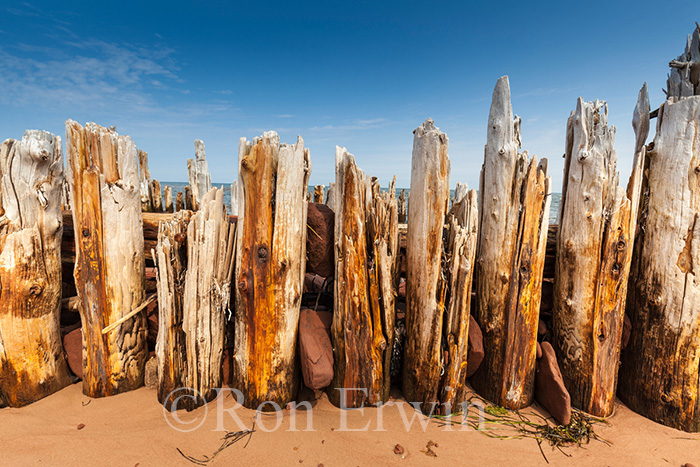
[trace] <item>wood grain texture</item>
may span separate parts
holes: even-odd
[[[411,179],[408,206],[406,305],[406,337],[402,378],[404,395],[409,402],[419,402],[423,413],[430,413],[438,401],[438,389],[443,362],[441,339],[445,301],[444,285],[441,281],[441,257],[443,246],[443,226],[449,200],[449,182],[450,162],[448,156],[448,138],[428,119],[414,131]]]
[[[9,139],[0,144],[0,282],[2,289],[0,296],[0,401],[12,407],[22,407],[57,391],[71,383],[63,351],[60,332],[61,288],[61,253],[62,225],[61,206],[64,177],[61,138],[44,131],[27,130],[21,141]]]
[[[551,196],[550,179],[547,175],[546,158],[538,165],[536,157],[530,158],[527,152],[520,153],[520,117],[513,117],[508,78],[504,76],[498,80],[494,90],[489,118],[486,148],[480,183],[480,215],[476,270],[476,318],[484,335],[484,360],[471,381],[478,393],[501,406],[511,409],[518,409],[529,405],[533,398],[536,340],[541,294],[541,288]]]
[[[355,164],[354,156],[344,148],[336,147],[336,181],[334,187],[337,191],[333,208],[335,215],[335,249],[334,314],[331,330],[334,352],[334,377],[328,389],[329,400],[336,406],[353,407],[375,404],[388,400],[390,389],[390,359],[394,338],[395,297],[398,250],[397,214],[393,180],[387,192],[381,194],[378,179],[369,180]],[[341,394],[341,388],[361,388],[366,391],[354,390]]]
[[[296,359],[297,331],[305,269],[306,228],[308,180],[311,169],[309,153],[300,136],[295,145],[279,144],[279,138],[276,132],[268,132],[250,142],[241,138],[239,148],[239,196],[238,239],[236,261],[236,284],[234,385],[244,393],[246,407],[256,407],[267,400],[283,406],[294,398],[297,387],[298,375]]]
[[[579,97],[576,108],[568,119],[563,192],[560,204],[560,224],[558,234],[554,285],[553,340],[564,382],[571,396],[572,405],[595,416],[604,417],[611,415],[614,405],[627,286],[641,183],[641,172],[644,158],[638,152],[629,189],[637,195],[630,198],[618,184],[617,155],[614,149],[615,128],[607,125],[607,104],[601,101],[585,102]],[[640,115],[646,116],[648,129],[649,104],[645,86],[640,94]]]
[[[618,395],[631,409],[659,423],[686,431],[700,431],[699,365],[700,361],[700,282],[697,277],[700,260],[700,121],[700,95],[686,97],[670,97],[659,109],[655,138],[647,152],[642,204],[632,263],[626,310],[632,323],[630,342],[621,357]]]
[[[83,392],[92,397],[103,397],[134,389],[142,385],[147,351],[145,313],[140,313],[125,322],[113,331],[103,335],[102,330],[139,306],[144,300],[144,274],[143,233],[136,145],[128,136],[120,136],[114,131],[90,122],[84,127],[69,119],[66,124],[68,175],[73,203],[73,215],[76,245],[75,281],[80,303],[83,337]]]

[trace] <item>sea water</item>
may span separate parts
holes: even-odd
[[[550,224],[558,223],[559,209],[559,205],[561,198],[561,193],[553,193],[550,207],[549,220]],[[165,186],[169,186],[172,190],[173,196],[173,202],[178,191],[183,192],[183,197],[184,195],[185,186],[189,183],[177,182],[161,182],[161,187],[163,190]],[[213,187],[224,187],[224,203],[228,210],[230,210],[230,183],[212,183]],[[314,188],[313,186],[309,186],[309,192],[313,197]],[[397,187],[396,192],[396,196],[398,197],[402,189]],[[409,188],[406,188],[406,197],[408,197]],[[454,197],[454,190],[451,190],[450,195]],[[382,188],[382,192],[386,191],[386,188]]]

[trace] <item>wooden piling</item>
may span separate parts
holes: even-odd
[[[62,347],[59,322],[61,306],[61,277],[62,273],[60,248],[62,233],[61,203],[64,177],[61,138],[44,131],[27,130],[21,141],[9,139],[0,144],[0,266],[0,282],[2,286],[0,297],[0,402],[13,407],[20,407],[38,400],[63,388],[71,383]]]
[[[73,206],[76,246],[75,282],[80,302],[83,337],[83,393],[93,397],[103,397],[134,389],[143,384],[145,362],[147,353],[145,313],[132,314],[144,301],[144,271],[143,232],[136,146],[128,136],[120,136],[114,131],[89,122],[85,127],[69,119],[66,123],[67,157]],[[104,333],[105,328],[115,325],[115,329]]]
[[[159,181],[155,179],[151,181],[150,190],[150,194],[152,205],[152,212],[161,213],[163,212],[163,203],[161,190]]]
[[[181,192],[177,192],[175,200],[175,211],[178,212],[184,210],[185,208],[183,193]]]
[[[476,270],[476,319],[483,333],[485,354],[484,360],[470,381],[479,394],[505,408],[518,409],[529,405],[533,399],[536,342],[541,294],[541,288],[551,196],[550,179],[547,175],[546,158],[538,165],[536,157],[530,159],[527,152],[520,153],[520,117],[513,117],[508,76],[498,79],[493,93],[489,119],[484,163],[481,174],[479,199],[480,215]]]
[[[407,215],[407,207],[405,189],[406,188],[402,189],[398,199],[398,222],[403,224],[406,223]]]
[[[325,186],[323,185],[317,185],[314,187],[313,202],[316,203],[323,203],[324,198]]]
[[[427,414],[433,411],[438,401],[440,376],[442,370],[443,356],[441,345],[441,335],[445,298],[440,282],[443,241],[443,226],[449,200],[449,178],[450,164],[448,156],[448,138],[428,119],[414,131],[413,155],[408,210],[406,298],[406,335],[402,376],[404,397],[409,401],[420,403],[422,412]]]
[[[294,398],[297,387],[298,375],[296,359],[297,330],[305,268],[306,227],[308,182],[311,167],[309,155],[300,136],[295,145],[279,144],[279,138],[276,132],[268,132],[250,142],[241,138],[239,148],[239,204],[236,283],[234,386],[242,391],[245,397],[245,406],[253,408],[266,401],[274,402],[283,406]]]
[[[187,160],[189,182],[192,194],[192,205],[188,203],[189,209],[194,210],[199,209],[200,198],[210,191],[212,187],[211,180],[205,154],[205,146],[202,140],[195,140],[195,158]]]
[[[655,421],[674,428],[691,432],[700,431],[700,287],[696,269],[700,263],[700,189],[700,147],[698,143],[700,124],[700,76],[694,72],[700,65],[700,26],[690,39],[683,55],[670,63],[673,69],[669,77],[666,102],[660,106],[654,141],[647,150],[648,155],[642,191],[643,195],[631,270],[627,302],[627,311],[632,325],[629,343],[621,356],[618,396],[629,408]],[[638,134],[637,150],[641,139]]]
[[[334,350],[334,377],[328,389],[329,400],[336,406],[355,407],[374,404],[388,400],[390,388],[390,361],[394,338],[394,304],[398,250],[398,229],[396,203],[393,193],[394,180],[386,193],[382,194],[376,177],[370,181],[356,165],[353,156],[344,148],[336,147],[335,215],[335,246],[336,252],[334,295],[334,313],[331,331]],[[342,394],[343,388],[363,388]]]
[[[148,154],[144,151],[138,149],[139,177],[140,183],[139,185],[141,204],[143,212],[153,212],[153,207],[151,195],[151,177],[148,162]]]
[[[185,187],[185,195],[186,209],[194,211],[196,210],[196,207],[194,203],[191,187],[188,185],[186,186]]]
[[[171,187],[170,187],[166,185],[163,190],[164,196],[163,195],[164,208],[165,212],[172,213],[174,212],[173,200]]]
[[[607,417],[613,413],[628,278],[637,214],[644,156],[638,152],[627,193],[618,186],[617,155],[614,149],[615,128],[607,126],[607,103],[598,101],[585,103],[580,97],[575,110],[568,119],[563,190],[560,205],[560,222],[558,234],[554,287],[553,340],[564,382],[569,392],[573,406],[599,417]],[[645,86],[640,95],[639,114],[648,121],[649,105]]]

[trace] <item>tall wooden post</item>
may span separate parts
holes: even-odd
[[[314,189],[313,200],[314,203],[323,203],[324,198],[325,186],[323,185],[315,185]]]
[[[295,145],[279,145],[279,138],[276,132],[267,132],[251,143],[242,138],[239,147],[239,187],[238,238],[236,262],[236,285],[234,385],[245,393],[245,407],[256,407],[263,402],[270,401],[283,405],[293,399],[297,386],[298,374],[295,361],[298,323],[305,266],[306,225],[308,181],[311,168],[309,154],[300,136]]]
[[[428,119],[414,131],[411,180],[408,209],[406,305],[406,335],[402,379],[404,397],[411,402],[419,402],[424,413],[429,413],[438,401],[440,376],[442,368],[443,356],[441,345],[441,335],[445,298],[440,282],[443,241],[443,227],[449,199],[449,182],[450,162],[448,156],[448,138]]]
[[[187,160],[189,184],[191,188],[192,198],[192,204],[190,205],[188,200],[189,209],[194,210],[199,209],[200,198],[201,198],[212,189],[211,180],[205,155],[205,147],[203,141],[199,140],[195,140],[195,158]]]
[[[150,190],[150,194],[152,205],[152,212],[161,213],[163,212],[163,205],[162,194],[159,181],[155,179],[151,181]]]
[[[148,154],[144,151],[138,149],[139,173],[140,182],[139,186],[142,211],[147,212],[153,212],[153,206],[151,196],[151,177],[148,162]]]
[[[164,196],[163,197],[163,206],[165,211],[169,213],[173,213],[174,211],[172,192],[171,187],[166,185],[163,191]]]
[[[63,230],[61,208],[63,181],[63,164],[61,138],[44,131],[28,130],[21,141],[9,139],[0,144],[0,280],[3,288],[0,297],[0,401],[12,407],[19,407],[31,403],[57,391],[71,383],[62,347],[59,322],[61,306],[61,277],[62,273],[60,248]]]
[[[644,156],[638,152],[627,193],[618,186],[617,155],[614,149],[615,128],[607,126],[607,106],[603,101],[585,102],[579,97],[576,109],[568,119],[563,192],[560,204],[561,213],[558,234],[554,288],[553,341],[564,382],[570,394],[572,405],[596,416],[605,417],[613,413],[628,278],[637,214]],[[645,127],[648,131],[649,105],[645,86],[640,95],[637,115],[647,120]]]
[[[89,122],[85,127],[69,119],[66,124],[68,174],[71,188],[76,245],[75,280],[80,303],[83,337],[83,392],[91,397],[103,397],[134,389],[142,385],[147,351],[145,313],[132,314],[144,301],[144,275],[143,232],[136,146],[128,136],[120,136],[114,131]]]
[[[330,401],[337,406],[356,407],[388,400],[390,389],[390,359],[394,338],[394,304],[398,250],[398,229],[396,203],[393,193],[394,182],[390,183],[389,191],[381,195],[377,178],[370,181],[356,165],[353,156],[344,148],[336,147],[335,218],[335,240],[336,256],[334,290],[334,315],[331,330],[334,348],[334,378],[328,389]],[[363,388],[342,393],[343,388]]]
[[[546,159],[538,166],[536,157],[530,159],[527,152],[520,153],[520,117],[513,117],[508,76],[498,79],[493,94],[489,118],[484,164],[481,173],[479,200],[480,204],[480,219],[476,271],[476,319],[484,334],[484,360],[471,380],[474,387],[479,394],[506,408],[518,409],[529,405],[533,399],[536,343],[541,293],[541,288],[551,196],[550,179],[546,174]]]
[[[700,65],[700,27],[688,42],[685,53],[671,63],[673,69],[669,77],[667,99],[659,108],[655,139],[648,155],[642,204],[630,276],[627,304],[627,310],[632,326],[629,343],[621,355],[618,396],[633,410],[662,424],[686,431],[700,431],[700,283],[697,270],[700,260],[700,110],[700,76],[696,71]]]

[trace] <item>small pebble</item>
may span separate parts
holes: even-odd
[[[296,451],[298,450],[298,447],[296,447],[292,448]]]
[[[85,426],[85,424],[81,423],[77,426],[77,430],[82,430]]]
[[[394,453],[398,455],[400,455],[404,454],[404,449],[400,444],[396,444],[394,448]]]

